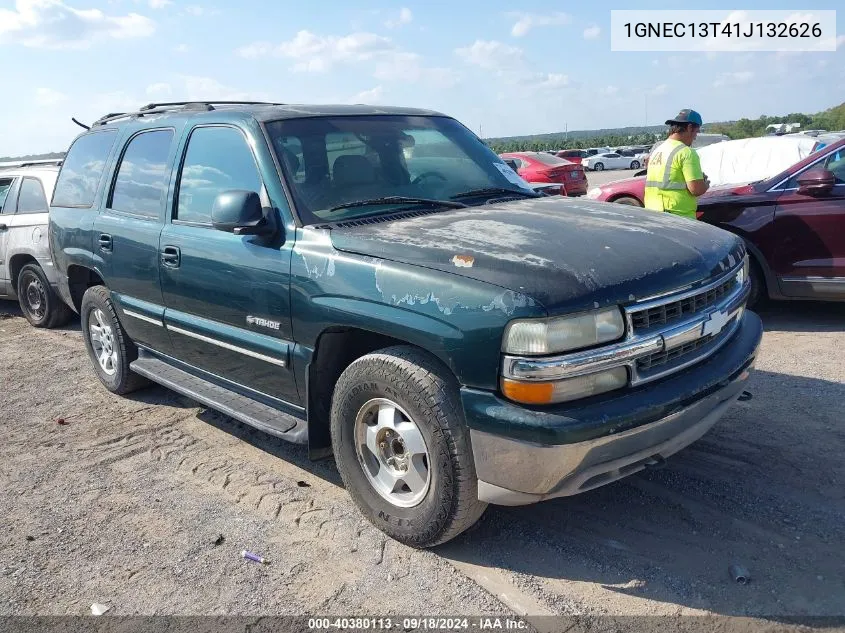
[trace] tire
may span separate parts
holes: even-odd
[[[630,169],[635,170],[640,168],[640,164],[639,161],[633,160],[630,165]]]
[[[138,349],[124,331],[118,319],[108,289],[103,286],[93,286],[86,291],[82,299],[80,312],[81,326],[84,342],[96,374],[105,387],[113,393],[121,395],[129,393],[147,385],[149,381],[129,369],[130,363],[138,358]],[[100,335],[96,334],[95,329],[100,329]]]
[[[636,206],[642,208],[644,205],[636,198],[632,196],[622,196],[615,199],[611,202],[632,206]]]
[[[750,276],[750,291],[746,306],[750,308],[760,307],[768,297],[768,293],[764,275],[760,266],[754,258],[749,255],[750,259],[749,278]]]
[[[32,326],[39,328],[53,328],[62,326],[68,323],[73,316],[73,311],[64,303],[51,286],[42,268],[38,264],[31,263],[24,265],[18,276],[17,285],[18,302],[25,317]]]
[[[354,502],[365,517],[389,536],[411,547],[427,548],[449,541],[476,523],[488,505],[478,500],[476,475],[468,430],[464,421],[456,383],[447,368],[424,352],[410,346],[395,346],[358,358],[343,372],[336,385],[332,400],[331,419],[332,446],[339,472]]]
[[[604,170],[604,166],[603,163],[599,162],[597,162],[593,167],[594,170],[597,171],[602,171]]]

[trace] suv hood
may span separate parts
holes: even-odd
[[[528,295],[552,313],[624,303],[670,291],[721,274],[740,262],[746,252],[742,240],[725,231],[693,220],[622,205],[578,200],[543,198],[431,213],[402,219],[349,221],[331,225],[331,240],[336,249],[460,275]]]

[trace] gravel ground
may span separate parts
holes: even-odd
[[[436,615],[571,615],[577,619],[608,615],[663,616],[657,628],[684,621],[683,615],[746,616],[782,625],[788,616],[845,616],[845,428],[845,305],[782,303],[760,310],[767,330],[750,390],[755,398],[737,404],[705,438],[671,459],[664,470],[638,474],[615,484],[574,497],[521,508],[490,508],[477,526],[454,541],[431,551],[415,551],[388,539],[361,519],[342,487],[332,461],[309,463],[304,450],[261,434],[157,386],[124,398],[108,394],[91,371],[77,322],[55,332],[31,329],[12,303],[0,303],[0,408],[5,440],[0,447],[0,501],[6,519],[0,532],[0,615],[87,615],[93,602],[109,605],[111,615],[283,615],[287,614]],[[736,562],[748,568],[752,581],[741,586],[729,578],[728,567]],[[264,566],[241,559],[241,549],[258,552],[271,562]],[[535,618],[538,630],[560,630],[559,624]]]

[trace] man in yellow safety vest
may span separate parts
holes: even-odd
[[[649,158],[645,185],[644,206],[648,209],[668,212],[696,220],[697,198],[708,190],[709,182],[702,172],[698,155],[691,146],[698,134],[703,122],[700,114],[693,110],[684,109],[675,117],[666,121],[669,128],[669,137],[654,150]]]

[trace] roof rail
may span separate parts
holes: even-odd
[[[0,169],[11,169],[38,166],[62,166],[64,159],[45,159],[18,161],[0,162]]]
[[[282,103],[272,102],[246,101],[187,101],[181,102],[150,103],[141,107],[138,111],[121,113],[109,113],[100,118],[92,124],[92,127],[99,126],[118,119],[124,118],[141,117],[147,115],[178,111],[211,111],[215,109],[214,105],[286,105]]]

